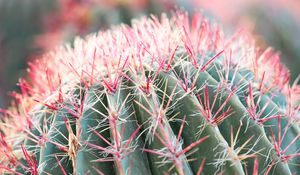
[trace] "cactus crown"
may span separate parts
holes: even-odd
[[[160,19],[154,16],[132,21],[132,27],[121,25],[107,31],[90,35],[84,39],[77,38],[73,46],[67,45],[47,54],[41,59],[29,64],[30,83],[20,79],[21,94],[14,94],[17,102],[11,109],[3,111],[3,121],[1,125],[0,152],[3,156],[0,160],[0,168],[3,172],[19,174],[86,174],[214,174],[220,173],[225,174],[288,174],[300,172],[299,159],[300,134],[297,122],[299,115],[299,85],[289,86],[289,73],[280,62],[278,53],[274,53],[272,49],[268,49],[260,54],[250,37],[240,31],[228,38],[217,25],[211,23],[199,13],[194,14],[190,20],[185,12],[177,11],[170,20],[163,14]]]

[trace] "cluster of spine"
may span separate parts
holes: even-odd
[[[209,23],[207,19],[198,13],[189,18],[185,12],[177,11],[170,20],[163,14],[160,19],[156,17],[144,18],[132,22],[132,27],[119,26],[107,31],[92,35],[84,39],[76,39],[73,46],[65,46],[45,55],[44,58],[31,63],[28,71],[31,79],[31,83],[20,80],[21,94],[16,94],[17,100],[9,110],[3,110],[0,143],[0,172],[11,174],[143,174],[297,174],[300,170],[300,130],[298,125],[299,111],[299,85],[289,85],[289,73],[280,62],[278,54],[268,49],[260,55],[251,40],[241,31],[228,38],[217,25]]]

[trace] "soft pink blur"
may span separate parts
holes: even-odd
[[[300,17],[300,1],[298,0],[208,0],[190,0],[191,2],[195,4],[199,7],[201,7],[211,12],[224,22],[230,23],[231,22],[236,19],[239,14],[244,10],[252,6],[262,6],[262,5],[266,6],[271,9],[279,9],[283,8],[287,9],[295,16],[296,16]],[[298,19],[300,23],[300,18],[298,18]]]

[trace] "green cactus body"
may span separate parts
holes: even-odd
[[[73,48],[66,46],[46,55],[39,63],[31,64],[30,75],[34,75],[31,83],[32,87],[26,86],[27,92],[20,95],[19,104],[4,112],[0,144],[0,150],[4,157],[0,161],[0,169],[6,174],[133,174],[185,174],[189,175],[196,174],[270,174],[287,175],[300,173],[299,144],[300,131],[297,122],[299,115],[299,87],[288,85],[287,70],[279,63],[272,63],[269,51],[257,57],[254,46],[247,37],[239,36],[227,39],[217,26],[212,25],[198,13],[193,16],[191,26],[187,15],[183,12],[179,11],[170,19],[163,15],[160,20],[155,17],[133,21],[132,27],[120,26],[109,31],[89,36],[85,40],[79,39],[75,40]]]

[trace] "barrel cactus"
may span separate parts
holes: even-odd
[[[29,64],[28,74],[31,81],[20,80],[21,94],[15,94],[16,100],[9,109],[2,111],[0,146],[0,170],[6,174],[133,174],[247,174],[297,174],[300,170],[300,135],[298,123],[299,113],[299,88],[297,84],[289,85],[289,72],[280,62],[278,54],[271,49],[261,53],[246,33],[238,32],[231,36],[225,35],[219,26],[210,22],[198,12],[190,17],[185,12],[177,11],[169,19],[165,14],[160,17],[143,18],[132,21],[132,26],[120,25],[109,30],[90,35],[83,39],[77,38],[72,45],[66,45],[47,54],[40,59]]]

